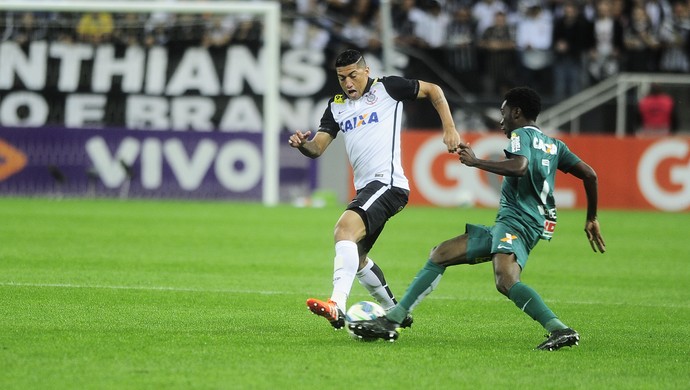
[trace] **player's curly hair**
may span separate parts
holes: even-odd
[[[505,100],[507,105],[514,108],[520,108],[522,111],[525,118],[529,120],[535,121],[541,110],[541,99],[538,93],[532,89],[527,87],[517,87],[508,91],[505,95]]]
[[[366,63],[363,56],[359,51],[352,49],[348,49],[339,54],[335,62],[335,67],[342,67],[357,63],[358,67],[366,67]]]

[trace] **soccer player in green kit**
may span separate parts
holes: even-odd
[[[496,288],[519,308],[543,326],[548,332],[547,339],[535,348],[542,350],[552,350],[579,344],[579,334],[561,321],[549,308],[535,290],[520,281],[520,276],[532,248],[542,239],[551,240],[556,224],[556,207],[553,195],[556,168],[582,180],[587,198],[587,216],[584,230],[594,252],[605,252],[605,245],[597,218],[597,176],[594,170],[568,149],[563,142],[543,134],[534,122],[541,109],[541,100],[538,94],[530,88],[520,87],[507,92],[501,107],[501,127],[510,141],[505,151],[506,159],[499,161],[477,159],[469,145],[461,144],[458,153],[463,164],[504,176],[498,213],[493,226],[466,224],[465,234],[445,241],[432,249],[429,260],[419,272],[398,304],[383,317],[349,324],[350,330],[362,338],[379,338],[391,341],[398,339],[400,322],[425,297],[435,289],[447,267],[460,264],[475,264],[492,261]]]

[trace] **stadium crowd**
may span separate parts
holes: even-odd
[[[621,71],[690,73],[690,0],[391,0],[392,18],[396,42],[425,56],[451,72],[468,91],[490,97],[501,94],[511,86],[530,84],[540,93],[557,101]],[[128,45],[162,45],[170,42],[220,46],[232,43],[259,41],[261,36],[261,23],[248,15],[210,15],[155,13],[150,14],[68,13],[5,13],[0,16],[0,38],[22,43],[43,39],[87,42],[91,43],[110,42]],[[380,50],[380,5],[378,0],[282,0],[283,18],[282,34],[284,47],[313,49],[336,53],[346,47],[367,51]]]

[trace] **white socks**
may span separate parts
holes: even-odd
[[[333,275],[333,290],[331,298],[344,313],[347,309],[347,299],[350,293],[352,287],[359,263],[359,257],[357,245],[354,241],[338,241],[335,245],[334,272]]]
[[[335,251],[333,281],[333,290],[331,298],[344,313],[347,311],[347,300],[350,293],[356,275],[361,285],[365,287],[372,297],[381,305],[383,309],[388,310],[396,305],[394,299],[387,285],[381,269],[369,258],[367,258],[367,264],[360,271],[356,271],[359,265],[359,257],[357,243],[350,241],[340,241],[335,244]]]
[[[381,271],[370,258],[367,258],[367,263],[356,275],[361,285],[365,287],[372,297],[381,305],[383,309],[387,311],[395,305],[392,295],[386,284]]]

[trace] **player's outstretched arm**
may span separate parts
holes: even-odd
[[[308,139],[312,133],[310,130],[303,133],[298,130],[293,134],[291,135],[288,141],[289,145],[299,150],[304,155],[311,158],[318,158],[326,149],[329,146],[333,139],[330,134],[323,132],[317,132],[315,136],[310,140]]]
[[[601,232],[599,223],[597,219],[598,187],[598,180],[596,172],[585,162],[581,161],[570,169],[569,173],[577,177],[583,181],[587,200],[587,218],[584,231],[585,230],[587,237],[594,252],[605,252],[605,243]]]
[[[417,97],[418,99],[425,98],[430,100],[435,109],[438,113],[442,123],[443,129],[443,141],[450,153],[456,152],[461,142],[461,138],[459,132],[456,130],[454,120],[453,120],[449,105],[446,99],[443,91],[438,85],[420,80],[419,81],[420,90]]]
[[[504,176],[524,176],[528,169],[528,161],[526,157],[518,155],[509,154],[506,159],[497,161],[491,160],[485,160],[477,158],[471,147],[467,144],[461,143],[458,149],[459,160],[465,165],[478,168],[489,172]]]

